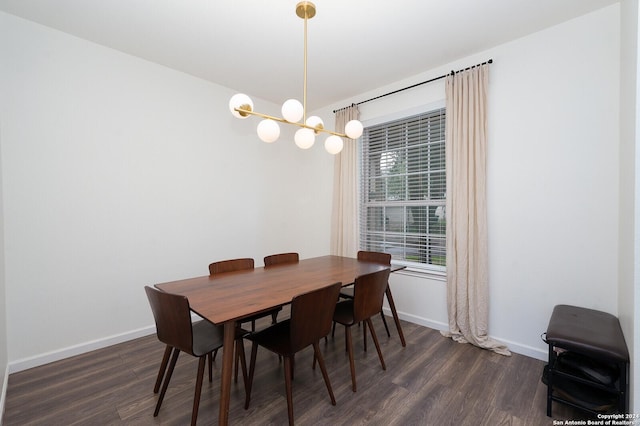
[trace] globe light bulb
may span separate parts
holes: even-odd
[[[304,114],[304,109],[302,105],[298,100],[294,99],[289,99],[283,103],[281,110],[283,118],[287,121],[292,123],[296,123],[300,121]]]
[[[330,135],[325,141],[324,146],[326,151],[331,154],[335,155],[342,151],[343,147],[343,141],[341,137],[334,135]]]
[[[229,108],[233,116],[237,118],[248,118],[249,114],[239,112],[234,109],[239,108],[247,109],[253,111],[253,103],[250,97],[245,94],[239,93],[231,97],[229,104]]]
[[[305,124],[309,126],[314,128],[318,128],[322,129],[324,125],[323,121],[320,117],[316,116],[311,116],[306,119],[306,123]]]
[[[361,122],[357,120],[351,120],[346,124],[345,129],[345,133],[348,137],[352,139],[356,139],[360,137],[362,135],[363,131],[363,126]]]
[[[297,146],[302,149],[307,149],[314,145],[315,139],[315,135],[313,130],[306,128],[302,128],[297,130],[294,136],[294,139]]]
[[[257,134],[261,140],[267,143],[271,143],[275,141],[279,138],[280,132],[280,128],[277,122],[271,119],[267,119],[260,121],[257,127]]]

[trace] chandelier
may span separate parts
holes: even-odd
[[[333,155],[339,153],[343,147],[343,138],[356,139],[362,135],[363,129],[362,123],[357,120],[351,120],[345,126],[345,133],[339,133],[325,129],[322,119],[316,116],[306,117],[307,73],[307,21],[316,15],[315,5],[308,1],[302,1],[296,5],[296,15],[304,20],[304,67],[303,90],[303,104],[295,99],[289,99],[284,102],[281,109],[282,118],[259,113],[253,110],[253,103],[250,97],[245,94],[239,93],[230,98],[229,109],[236,118],[246,118],[251,115],[260,117],[264,119],[257,125],[257,134],[262,141],[269,143],[276,141],[280,135],[280,127],[278,123],[292,124],[301,128],[296,131],[294,138],[296,145],[302,149],[309,149],[315,142],[316,135],[323,133],[328,135],[324,144],[326,150]]]

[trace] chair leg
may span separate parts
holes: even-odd
[[[245,409],[248,409],[249,405],[253,379],[254,375],[256,359],[257,355],[258,344],[256,342],[252,342],[252,346],[249,372],[249,376],[247,380],[247,385],[245,389]]]
[[[363,324],[363,334],[364,350],[366,353],[367,349],[367,324],[365,321]]]
[[[349,342],[347,336],[347,330],[346,332],[348,326],[345,326],[345,352],[348,352],[349,350]]]
[[[401,341],[403,347],[406,347],[406,343],[405,339],[398,314],[396,309],[394,300],[389,285],[387,285],[386,294],[389,306]]]
[[[213,361],[215,361],[218,351],[218,349],[215,349],[213,352]]]
[[[162,359],[160,367],[158,373],[156,382],[154,386],[153,392],[156,393],[159,391],[170,356],[171,355],[172,347],[168,345],[166,345],[165,351]]]
[[[380,315],[387,333],[388,337],[390,337],[390,333],[386,320],[385,316],[381,310]]]
[[[354,357],[352,340],[351,327],[349,326],[345,326],[346,343],[347,345],[349,357],[352,382],[352,391],[355,392],[357,391],[356,382],[356,377]]]
[[[207,356],[208,366],[209,378],[209,382],[212,382],[212,363],[213,365],[212,357],[212,353],[208,353]]]
[[[236,341],[236,351],[237,353],[236,362],[239,358],[241,366],[243,377],[243,381],[245,388],[245,392],[247,388],[247,370],[245,353],[244,348],[243,339],[241,338]]]
[[[289,425],[294,426],[293,415],[292,386],[292,373],[293,365],[291,357],[285,355],[284,360],[284,364],[285,386],[288,411]]]
[[[176,348],[173,348],[173,353],[164,381],[155,409],[154,414],[155,418],[158,414],[167,389],[180,352],[180,350]]]
[[[295,363],[295,354],[292,354],[290,357],[291,372],[291,376],[292,380],[294,379]]]
[[[365,321],[368,325],[371,332],[372,338],[374,342],[383,370],[386,370],[386,368],[379,344],[375,331],[372,324],[371,318],[369,318]]]
[[[235,345],[234,364],[235,364],[234,371],[234,381],[236,384],[238,380],[239,354],[239,348],[240,344],[238,340],[236,340]]]
[[[314,359],[318,358],[317,359],[326,385],[332,404],[332,405],[336,406],[336,403],[329,377],[327,373],[325,363],[318,344],[317,342],[313,344],[314,352]]]
[[[205,356],[199,358],[199,362],[198,366],[197,377],[195,388],[194,397],[193,408],[192,413],[191,426],[196,426],[199,407],[200,398],[204,372],[205,366]]]

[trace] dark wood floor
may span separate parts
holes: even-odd
[[[407,347],[402,349],[394,329],[389,339],[378,317],[374,320],[388,370],[382,371],[374,347],[363,353],[361,328],[354,328],[358,393],[351,392],[348,357],[344,349],[344,330],[338,327],[335,338],[321,344],[337,402],[336,406],[331,405],[319,369],[311,370],[312,350],[308,349],[296,356],[296,372],[293,391],[295,422],[302,425],[552,425],[552,419],[545,415],[546,388],[540,380],[544,362],[516,354],[506,357],[465,344],[456,343],[444,337],[437,331],[403,321]],[[157,396],[152,391],[164,347],[153,335],[14,374],[9,376],[4,419],[4,425],[187,425],[190,419],[197,364],[195,358],[182,354],[159,415],[154,419],[153,411]],[[244,389],[241,382],[232,385],[230,423],[238,425],[280,425],[288,423],[282,366],[276,356],[260,348],[250,408],[244,411]],[[218,414],[220,357],[214,365],[214,379],[212,384],[205,379],[198,418],[199,424],[217,424]],[[579,419],[583,414],[561,404],[553,404],[554,419]]]

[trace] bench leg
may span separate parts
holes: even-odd
[[[552,344],[549,344],[548,366],[547,371],[547,416],[552,418],[552,399],[553,393],[552,395],[553,383],[553,374],[552,367],[555,362],[555,352]]]

